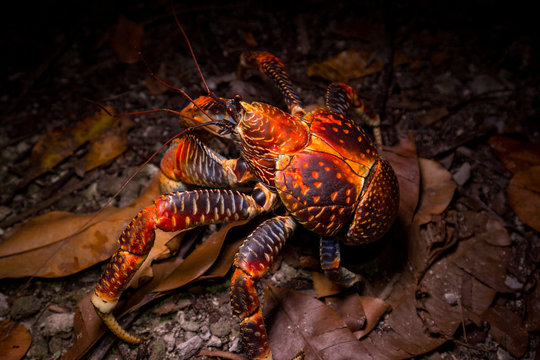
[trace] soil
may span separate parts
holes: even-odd
[[[323,104],[327,80],[306,75],[308,67],[349,49],[366,49],[384,65],[382,71],[347,81],[381,115],[384,144],[393,145],[398,135],[413,132],[420,156],[439,161],[452,173],[458,185],[457,196],[472,196],[505,220],[519,256],[538,252],[540,236],[517,219],[503,195],[511,176],[490,149],[486,139],[502,132],[531,143],[540,143],[538,34],[532,9],[477,0],[459,4],[418,1],[406,5],[400,2],[305,1],[295,2],[209,2],[173,5],[188,35],[209,88],[224,98],[240,93],[245,101],[260,101],[286,108],[278,91],[257,72],[249,72],[242,82],[235,77],[240,53],[248,49],[268,50],[282,58],[305,104]],[[175,20],[168,0],[123,2],[59,0],[34,3],[17,3],[2,26],[3,65],[0,71],[3,91],[0,97],[0,184],[0,235],[27,218],[55,210],[89,213],[97,211],[156,149],[181,129],[176,116],[163,112],[130,117],[135,124],[128,134],[128,150],[115,160],[85,175],[76,167],[88,150],[83,146],[70,158],[22,188],[17,187],[24,175],[32,147],[45,132],[69,127],[98,110],[97,104],[112,107],[118,112],[184,108],[189,100],[173,90],[151,95],[148,89],[149,67],[173,87],[181,88],[194,98],[206,92]],[[150,332],[158,340],[137,348],[116,342],[105,355],[97,349],[88,359],[190,358],[204,348],[241,352],[237,324],[232,320],[228,302],[228,281],[202,283],[153,304],[132,324],[132,331]],[[74,343],[71,324],[77,301],[92,290],[103,268],[101,263],[76,275],[59,279],[17,279],[0,281],[0,317],[20,321],[32,331],[33,343],[25,359],[56,359]],[[488,351],[462,345],[467,339],[458,331],[456,340],[419,359],[515,359],[479,327],[469,330]],[[111,46],[111,38],[121,16],[145,26],[141,51],[146,63],[123,64]],[[294,269],[284,263],[272,278],[276,284],[301,288],[310,282],[304,270]],[[159,165],[159,155],[113,204],[126,204],[135,199]],[[524,285],[535,278],[539,258],[526,260],[516,276]],[[394,66],[387,60],[398,51],[414,61]],[[535,359],[538,336],[533,333],[525,359]],[[511,300],[519,308],[524,294],[516,293]],[[220,149],[227,155],[234,155],[236,150],[231,146]],[[53,202],[45,202],[56,194],[63,195]]]

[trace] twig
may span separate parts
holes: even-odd
[[[239,354],[223,351],[215,350],[206,350],[204,349],[199,352],[198,356],[204,356],[219,357],[227,359],[236,360],[246,360],[248,359],[244,356]]]

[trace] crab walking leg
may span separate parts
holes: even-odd
[[[292,234],[296,227],[296,223],[291,216],[281,216],[267,220],[260,225],[246,238],[238,252],[234,262],[235,270],[231,282],[231,303],[233,315],[241,320],[240,330],[245,351],[254,359],[272,359],[259,300],[254,284],[258,280],[267,272],[272,263],[274,258],[285,242]]]
[[[186,190],[185,184],[193,184],[204,187],[221,188],[231,186],[241,182],[253,180],[253,176],[248,170],[244,160],[242,159],[227,159],[204,145],[199,139],[192,135],[187,135],[174,141],[168,149],[162,159],[160,167],[161,167],[160,187],[162,193],[167,193]]]
[[[355,112],[361,119],[366,124],[373,128],[373,133],[377,149],[380,154],[382,147],[382,138],[380,128],[380,117],[359,98],[355,90],[348,85],[341,83],[333,83],[328,86],[326,96],[326,107],[343,115],[345,115],[351,106]]]
[[[338,239],[326,237],[321,237],[320,242],[320,259],[321,267],[328,278],[338,284],[349,288],[360,281],[360,277],[344,267],[340,265],[341,257],[340,249]]]
[[[290,110],[292,115],[297,116],[303,116],[305,113],[302,102],[300,98],[294,89],[289,76],[282,61],[274,55],[268,52],[252,51],[246,51],[241,55],[239,69],[239,77],[242,78],[243,69],[248,68],[258,68],[261,73],[262,73],[274,82],[281,92],[287,105]]]
[[[124,231],[119,240],[120,247],[112,257],[97,285],[91,300],[97,312],[107,326],[116,336],[129,343],[140,343],[141,339],[131,335],[120,327],[112,313],[125,287],[147,256],[153,245],[156,228],[166,231],[172,231],[183,230],[214,223],[223,223],[243,219],[248,219],[271,209],[277,196],[259,183],[254,190],[251,196],[237,191],[214,189],[199,190],[180,192],[164,195],[154,201],[154,204],[141,211]]]

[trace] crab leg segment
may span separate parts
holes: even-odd
[[[162,193],[186,190],[185,184],[194,184],[200,186],[221,188],[230,186],[253,179],[243,159],[227,159],[209,148],[203,144],[195,136],[187,135],[180,139],[176,139],[171,145],[162,159],[161,164],[161,170],[160,187]]]
[[[321,267],[328,278],[338,284],[346,287],[350,287],[360,281],[360,278],[355,274],[349,270],[341,266],[340,265],[341,257],[339,243],[336,238],[321,237],[320,242],[320,259]]]
[[[303,116],[305,113],[301,99],[294,90],[292,83],[282,61],[274,55],[268,52],[250,51],[242,53],[240,60],[239,77],[242,77],[243,68],[258,68],[260,72],[272,80],[280,90],[292,115],[297,116]]]
[[[99,314],[112,332],[125,341],[132,343],[138,343],[142,340],[129,334],[121,328],[113,317],[112,313],[124,289],[138,268],[146,258],[153,245],[156,228],[166,231],[172,231],[183,230],[214,223],[225,223],[242,219],[248,219],[268,210],[273,206],[276,196],[264,187],[259,184],[254,190],[252,196],[237,191],[214,189],[216,190],[200,190],[180,192],[164,195],[154,201],[154,204],[141,211],[124,231],[119,240],[120,247],[112,257],[97,285],[91,301]]]
[[[245,351],[254,359],[272,359],[259,300],[254,284],[258,280],[267,272],[272,263],[275,256],[295,230],[296,224],[291,216],[280,216],[265,221],[246,238],[238,252],[234,262],[235,270],[231,282],[231,303],[233,315],[241,319],[240,330]]]
[[[373,133],[377,149],[380,151],[382,147],[382,138],[380,128],[380,117],[359,98],[355,90],[348,85],[341,83],[333,83],[328,86],[326,96],[326,107],[343,115],[345,115],[351,106],[355,112],[361,119],[366,124],[373,128]]]

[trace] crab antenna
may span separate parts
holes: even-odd
[[[190,51],[192,57],[199,73],[203,83],[206,89],[208,94],[211,95],[212,93],[207,84],[197,60],[191,45],[190,41],[181,24],[179,20],[173,7],[172,11],[176,22],[185,40]]]
[[[169,84],[160,78],[156,75],[154,73],[146,61],[141,52],[139,53],[140,58],[146,67],[151,76],[157,81],[164,86],[179,92],[184,96],[196,107],[206,116],[213,121],[217,121],[214,118],[198,105],[185,91],[180,88],[175,87]],[[216,96],[210,92],[209,95],[214,98]],[[150,110],[149,113],[154,111]],[[174,112],[172,109],[170,112]],[[146,113],[144,112],[138,112],[141,113]]]

